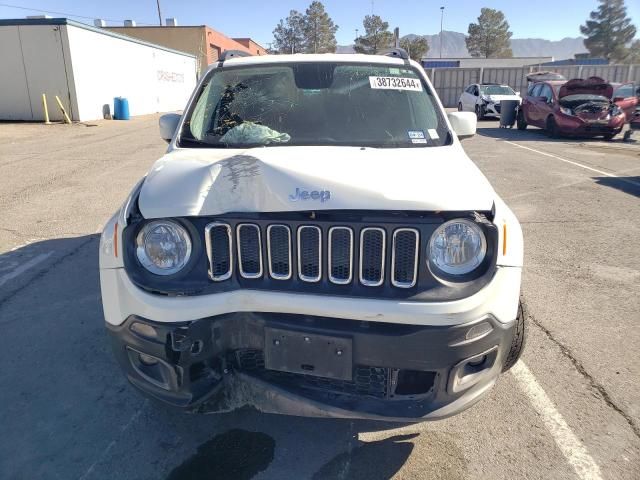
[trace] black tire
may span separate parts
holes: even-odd
[[[611,133],[603,135],[603,139],[606,141],[610,141],[616,136],[618,132],[613,132],[615,133]]]
[[[521,302],[518,306],[518,311],[514,333],[510,349],[505,359],[502,372],[505,372],[512,368],[522,355],[526,344],[527,331],[525,310]]]
[[[547,117],[545,132],[549,138],[558,138],[559,134],[557,126],[557,124],[554,117],[552,116]]]
[[[484,106],[476,105],[475,108],[475,112],[478,120],[480,120],[484,119],[485,115],[485,111]]]
[[[458,105],[458,111],[461,112],[463,111],[463,107],[461,102],[459,102]]]
[[[526,129],[528,125],[525,119],[524,114],[522,110],[518,110],[517,117],[516,122],[517,120],[517,129],[522,131]]]

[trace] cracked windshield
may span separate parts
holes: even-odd
[[[212,74],[186,122],[182,138],[185,146],[191,144],[224,147],[241,147],[272,144],[303,145],[344,145],[386,147],[443,145],[449,139],[446,123],[436,107],[433,94],[413,68],[350,64],[305,62],[300,64],[234,68]],[[406,132],[431,132],[428,138],[419,143]]]

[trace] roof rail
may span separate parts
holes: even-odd
[[[384,55],[392,57],[399,58],[400,58],[406,61],[410,60],[409,59],[409,56],[406,50],[402,48],[394,48]]]
[[[247,52],[239,50],[225,50],[218,59],[218,66],[221,67],[225,61],[233,58],[240,57],[247,57],[252,55]]]

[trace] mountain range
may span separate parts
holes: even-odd
[[[510,39],[514,57],[552,56],[556,60],[574,58],[575,54],[587,52],[581,37],[572,38],[568,37],[558,41],[533,38]],[[461,58],[470,57],[465,42],[466,35],[460,32],[442,31],[442,58]],[[427,58],[440,58],[440,34],[435,35],[420,35],[428,40],[430,48]],[[338,46],[337,53],[353,53],[353,45]],[[414,38],[420,36],[415,34],[409,34],[401,38]]]

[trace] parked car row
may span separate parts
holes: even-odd
[[[522,131],[530,125],[544,129],[550,137],[565,136],[585,136],[592,137],[601,136],[609,140],[621,132],[625,124],[634,120],[640,101],[640,86],[630,83],[610,83],[599,77],[567,80],[560,75],[552,72],[537,72],[528,76],[529,85],[524,99],[508,85],[492,84],[473,84],[468,86],[461,95],[458,105],[458,111],[474,111],[479,119],[491,116],[500,116],[502,102],[506,100],[517,100],[519,104],[516,117],[517,128]]]

